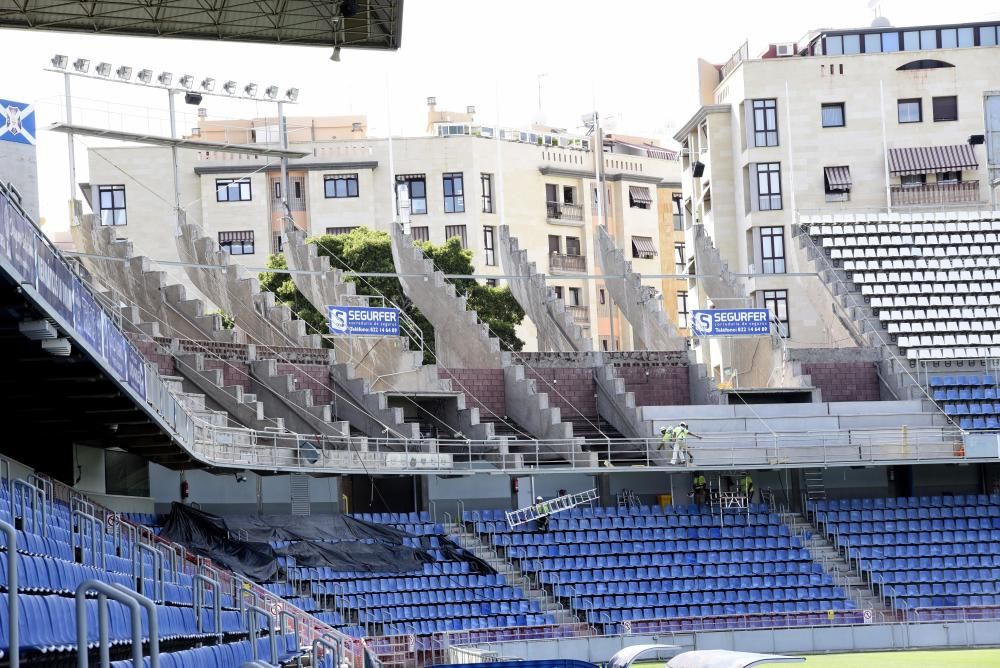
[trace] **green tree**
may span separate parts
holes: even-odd
[[[395,273],[390,239],[387,233],[361,227],[343,235],[323,235],[306,240],[317,245],[318,254],[330,257],[331,266],[338,269],[363,273]],[[525,315],[508,288],[491,288],[471,279],[451,279],[459,293],[467,295],[469,308],[473,309],[502,342],[503,347],[519,351],[524,343],[516,336],[515,329]],[[427,350],[434,351],[434,328],[405,295],[398,279],[392,276],[378,277],[348,276],[346,280],[355,282],[357,294],[381,296],[403,309],[422,330]],[[311,331],[326,332],[325,316],[317,311],[299,292],[288,274],[266,271],[260,275],[261,288],[275,292],[276,297],[309,323]],[[473,274],[470,250],[463,249],[458,238],[451,238],[444,245],[436,246],[426,242],[418,243],[425,254],[445,274]],[[277,269],[287,269],[284,256],[274,255],[269,258],[267,267]],[[433,363],[433,356],[425,351],[425,363]]]

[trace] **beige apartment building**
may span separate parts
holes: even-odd
[[[955,25],[815,31],[796,43],[774,44],[754,59],[745,44],[722,66],[699,61],[701,107],[675,136],[682,146],[683,211],[688,247],[701,243],[694,274],[719,273],[722,262],[736,275],[730,285],[690,280],[690,308],[767,306],[781,323],[789,346],[807,348],[851,345],[845,329],[834,315],[830,298],[792,232],[799,215],[975,209],[995,208],[997,180],[1000,176],[1000,63],[997,22]],[[725,340],[711,339],[695,343],[700,355],[722,380],[743,362],[728,358]]]
[[[594,138],[549,128],[520,130],[477,124],[473,107],[462,113],[439,111],[431,97],[428,108],[428,136],[392,138],[375,138],[368,137],[365,117],[288,118],[289,147],[309,154],[288,164],[288,207],[297,225],[312,235],[345,233],[360,226],[386,230],[396,214],[397,187],[408,193],[412,237],[438,244],[457,236],[472,253],[477,274],[501,276],[498,226],[506,224],[528,254],[598,347],[632,348],[629,325],[612,313],[601,280],[581,278],[601,273],[594,236],[599,222],[595,157],[602,157],[608,227],[637,272],[651,277],[643,282],[661,293],[665,309],[677,320],[678,292],[686,291],[686,282],[657,277],[675,273],[677,248],[675,212],[680,196],[680,164],[676,153],[642,138],[611,135],[603,138],[604,152],[594,152]],[[264,267],[269,254],[281,251],[280,221],[282,214],[279,161],[244,155],[201,151],[180,151],[180,197],[188,218],[201,224],[240,263],[251,268]],[[133,242],[136,253],[163,260],[176,260],[171,208],[173,199],[169,150],[151,147],[114,147],[89,150],[90,182],[84,186],[95,214]],[[191,138],[242,144],[274,144],[279,140],[277,119],[211,120],[203,117]],[[170,280],[190,285],[180,267],[162,266]],[[536,349],[533,325],[526,323],[521,334],[530,350]]]

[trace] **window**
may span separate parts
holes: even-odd
[[[762,261],[762,274],[781,274],[786,272],[785,263],[784,229],[782,226],[760,228],[761,257]]]
[[[557,235],[548,235],[548,242],[549,254],[561,254],[561,237]]]
[[[824,183],[825,201],[830,202],[849,201],[852,184],[850,172],[850,166],[843,166],[823,167],[824,177]]]
[[[150,491],[148,462],[141,456],[114,449],[106,449],[105,454],[105,494],[131,496],[148,496]]]
[[[415,242],[429,242],[429,226],[411,226],[410,231],[412,240]]]
[[[581,242],[579,237],[566,237],[565,242],[567,256],[581,256]]]
[[[756,167],[757,179],[757,191],[758,211],[782,210],[782,204],[780,174],[780,163],[758,163]]]
[[[688,291],[678,291],[676,294],[677,303],[678,325],[681,328],[688,328],[688,318],[689,314],[687,302],[688,298]]]
[[[827,36],[825,39],[825,55],[843,55],[843,40],[842,36]]]
[[[763,295],[764,307],[768,309],[771,313],[772,322],[778,324],[777,333],[781,336],[788,338],[790,334],[788,323],[788,299],[787,290],[764,290]]]
[[[925,185],[926,181],[926,174],[914,174],[910,175],[901,175],[901,185],[904,187],[917,187]]]
[[[421,174],[417,175],[404,175],[395,177],[397,184],[402,184],[406,186],[406,192],[410,202],[410,211],[411,215],[421,215],[427,213],[427,204],[425,175]]]
[[[293,190],[295,199],[302,199],[302,182],[298,180],[293,182]]]
[[[938,47],[937,40],[937,31],[934,29],[920,30],[920,46],[922,50],[935,49]]]
[[[957,104],[957,96],[932,97],[932,110],[934,122],[953,121],[958,121]]]
[[[687,265],[685,251],[685,244],[682,242],[674,242],[675,258],[675,274],[682,274],[686,273]]]
[[[672,196],[673,225],[674,231],[684,231],[684,220],[681,205],[681,196],[679,193]]]
[[[345,174],[343,175],[324,175],[324,193],[326,198],[349,198],[358,197],[358,174]]]
[[[356,226],[351,226],[347,227],[326,227],[326,234],[335,236],[349,234],[354,230],[357,229]]]
[[[907,123],[922,122],[922,102],[920,98],[912,99],[900,99],[897,104],[898,114],[898,123]]]
[[[468,247],[466,232],[466,225],[450,225],[445,227],[445,236],[446,240],[455,237],[459,238],[463,249]]]
[[[556,286],[553,288],[557,298],[561,300],[563,299],[563,287],[561,286]]]
[[[934,59],[921,59],[919,60],[911,61],[902,65],[897,68],[898,71],[920,70],[927,69],[954,68],[954,65],[945,61]]]
[[[629,186],[629,203],[631,208],[649,209],[653,201],[648,187],[636,186]]]
[[[881,44],[883,52],[896,52],[900,50],[899,35],[897,32],[885,32],[881,34]]]
[[[273,185],[274,186],[274,190],[273,199],[280,201],[281,197],[281,185],[280,181],[276,181]]]
[[[778,137],[776,113],[776,99],[761,99],[752,101],[753,114],[754,146],[778,146]]]
[[[821,111],[822,127],[826,128],[833,127],[845,127],[845,118],[844,103],[840,103],[827,103],[821,105]]]
[[[495,231],[493,226],[483,226],[483,233],[484,258],[486,266],[496,266],[495,249]]]
[[[106,226],[122,226],[127,224],[125,189],[125,185],[110,185],[108,186],[99,186],[98,190],[101,225]]]
[[[601,288],[603,289],[599,289],[599,304],[602,305],[606,305],[607,301],[606,300],[606,294],[605,289]]]
[[[465,211],[464,198],[463,176],[462,173],[447,173],[443,175],[444,201],[444,209],[445,213],[456,213]]]
[[[571,186],[563,186],[563,203],[566,204],[572,205],[576,203],[576,191],[575,187]]]
[[[494,288],[498,287],[498,283],[497,279],[486,279],[485,283],[487,287]]]
[[[632,257],[639,259],[653,259],[656,255],[656,249],[651,237],[632,236]]]
[[[227,252],[232,255],[245,255],[254,254],[255,250],[254,245],[254,233],[251,229],[247,231],[240,231],[218,232],[219,245],[223,251]]]
[[[578,287],[568,287],[569,297],[569,305],[574,306],[582,306],[581,295],[581,289]]]
[[[980,44],[982,46],[994,46],[998,44],[997,34],[998,35],[998,26],[986,26],[979,28]]]
[[[957,183],[961,181],[961,171],[947,171],[937,173],[936,180],[939,183]]]
[[[249,178],[243,178],[239,179],[216,179],[217,202],[252,201],[251,188],[251,184]]]
[[[493,196],[493,187],[492,174],[483,173],[481,176],[482,200],[482,213],[494,213]]]

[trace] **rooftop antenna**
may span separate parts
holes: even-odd
[[[542,83],[543,78],[547,77],[548,73],[539,73],[537,76],[537,106],[536,123],[544,125],[545,117],[543,110],[542,91],[543,84]]]
[[[868,8],[873,11],[874,15],[871,25],[871,27],[888,27],[891,25],[888,19],[882,15],[880,7],[883,0],[868,0],[867,2]]]

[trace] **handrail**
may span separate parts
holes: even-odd
[[[140,594],[145,595],[145,560],[142,553],[150,554],[153,558],[153,595],[157,600],[164,601],[163,560],[163,554],[153,546],[140,542],[133,546],[133,576],[136,582],[136,589]]]
[[[17,531],[12,525],[0,520],[0,530],[6,535],[7,562],[8,618],[8,662],[9,668],[19,668],[20,662],[20,649],[19,632],[20,628],[19,611],[18,576],[18,563],[19,555],[17,549]]]
[[[200,573],[193,576],[193,600],[195,608],[196,627],[199,633],[204,633],[204,611],[206,595],[205,587],[209,585],[212,589],[212,608],[214,619],[213,632],[221,639],[223,633],[221,623],[221,600],[222,596],[221,585],[217,579],[212,579]]]
[[[76,544],[76,537],[79,536],[81,563],[87,564],[86,553],[86,535],[85,527],[89,525],[90,531],[91,559],[94,567],[106,569],[105,523],[96,517],[81,510],[73,510],[71,516],[71,529],[74,548]]]
[[[119,585],[112,585],[92,579],[80,584],[75,593],[78,668],[88,668],[88,622],[86,606],[86,595],[90,592],[98,593],[99,650],[102,667],[110,665],[110,649],[107,599],[115,600],[129,608],[131,613],[132,651],[133,666],[143,666],[143,632],[141,616],[142,608],[146,608],[148,617],[149,639],[149,668],[159,668],[159,647],[158,620],[156,606],[152,601]]]
[[[46,494],[44,490],[32,483],[22,479],[17,479],[12,482],[12,491],[14,498],[11,517],[15,519],[16,502],[20,501],[21,518],[23,530],[27,531],[27,498],[31,498],[31,530],[44,536],[48,536],[48,508],[45,499]],[[39,514],[41,518],[41,531],[39,531]]]
[[[320,668],[320,656],[321,658],[320,648],[328,649],[334,652],[335,659],[331,668],[340,668],[341,656],[340,645],[336,641],[332,642],[328,641],[326,636],[321,636],[314,639],[312,645],[312,668]]]
[[[256,606],[252,605],[247,607],[244,616],[244,620],[249,615],[249,632],[251,644],[251,656],[255,662],[258,658],[258,652],[257,641],[260,630],[258,626],[259,622],[259,617],[263,616],[267,621],[270,651],[270,661],[273,666],[278,666],[278,656],[275,632],[275,625],[274,616],[269,612]]]

